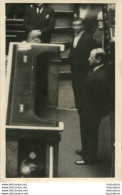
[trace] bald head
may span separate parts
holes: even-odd
[[[90,52],[92,52],[96,55],[97,54],[101,54],[105,55],[105,51],[101,48],[98,48],[94,49]]]
[[[89,59],[91,67],[92,66],[98,66],[102,64],[105,64],[106,59],[106,55],[104,50],[101,48],[97,48],[95,49],[94,49],[91,51]]]

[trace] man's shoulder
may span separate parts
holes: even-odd
[[[27,12],[33,13],[33,11],[37,8],[35,6],[31,4],[32,5],[27,6],[26,9]],[[50,13],[54,12],[54,9],[46,5],[44,7],[45,12]]]
[[[86,78],[84,83],[83,84],[91,83],[92,80],[98,81],[99,80],[103,80],[108,77],[108,70],[107,65],[106,67],[105,65],[101,67],[96,70],[87,76],[87,78]]]
[[[89,31],[84,31],[84,37],[89,38],[87,39],[92,39],[92,37],[91,33],[87,32]]]
[[[108,80],[108,67],[104,65],[104,66],[101,67],[93,73],[93,77],[96,77],[96,80],[99,81],[106,81],[107,78]]]
[[[86,45],[88,42],[88,44],[93,42],[93,39],[91,34],[85,31],[84,32],[79,41],[81,42],[85,42]]]
[[[50,7],[47,5],[45,7],[46,11],[50,13],[54,12],[54,9]]]
[[[98,73],[107,73],[108,71],[108,66],[106,65],[101,66],[98,70]]]
[[[26,11],[30,11],[30,12],[35,9],[35,6],[31,5],[30,5],[26,7]]]

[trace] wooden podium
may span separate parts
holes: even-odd
[[[38,177],[57,177],[58,173],[58,147],[60,139],[60,132],[63,131],[63,122],[56,122],[56,110],[58,103],[58,96],[59,74],[60,52],[64,50],[64,45],[52,44],[18,43],[10,43],[9,52],[9,58],[8,63],[7,74],[6,78],[7,84],[6,122],[6,177],[21,177],[20,168],[22,162],[30,158],[30,161],[36,162],[40,166],[43,173],[37,176]]]

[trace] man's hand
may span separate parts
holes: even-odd
[[[32,30],[28,35],[27,42],[36,42],[40,43],[41,41],[39,36],[41,35],[41,31],[39,30]]]
[[[38,30],[38,35],[41,36],[41,32],[42,31]]]
[[[33,36],[40,36],[41,35],[41,31],[39,30],[32,30],[31,33]]]
[[[41,40],[38,38],[34,38],[36,39],[33,39],[29,42],[34,43],[41,43]]]

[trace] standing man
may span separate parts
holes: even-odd
[[[80,119],[80,129],[82,146],[82,150],[77,150],[76,153],[81,156],[82,156],[82,159],[75,162],[78,165],[82,165],[86,164],[95,163],[97,162],[98,139],[98,131],[101,120],[101,118],[107,114],[109,110],[109,85],[108,72],[106,64],[106,58],[104,50],[101,48],[96,48],[98,49],[93,49],[90,54],[89,60],[90,62],[91,71],[89,75],[81,85],[78,100],[78,111]]]
[[[93,35],[93,38],[96,42],[96,46],[99,47],[104,48],[104,36],[103,21],[103,13],[101,12],[99,12],[97,16],[98,25]]]
[[[30,6],[28,6],[25,12],[24,19],[24,26],[27,33],[27,41],[30,42],[42,42],[46,43],[50,42],[51,35],[53,28],[54,30],[55,24],[54,10],[46,5],[46,4],[41,3],[37,3]]]
[[[91,35],[85,29],[86,26],[85,25],[84,21],[80,18],[76,18],[73,20],[72,27],[74,32],[74,36],[73,43],[70,54],[71,65],[72,79],[72,83],[74,94],[76,107],[77,107],[78,101],[79,88],[86,77],[89,71],[88,58],[91,50],[95,47],[95,43],[93,40]]]

